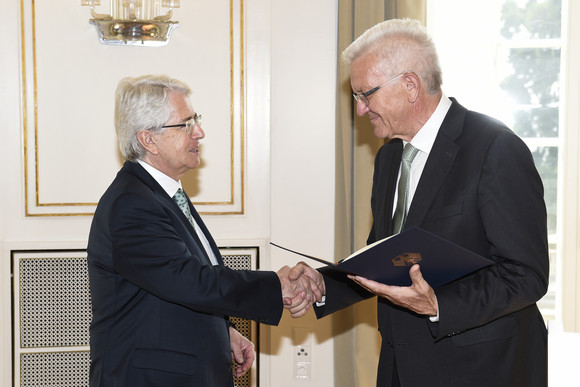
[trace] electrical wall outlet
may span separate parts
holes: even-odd
[[[294,363],[294,373],[296,379],[310,379],[311,375],[311,354],[309,346],[295,346]]]
[[[294,364],[294,375],[296,379],[301,379],[306,380],[311,378],[312,355],[311,334],[311,330],[303,328],[294,328],[293,332],[294,350],[293,362]]]
[[[295,362],[311,362],[311,347],[308,345],[300,345],[295,347],[295,349],[294,358]]]

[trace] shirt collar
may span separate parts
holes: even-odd
[[[176,181],[144,161],[142,160],[137,160],[140,165],[151,175],[170,197],[173,197],[179,188],[183,188],[182,187],[181,181]]]
[[[414,147],[427,154],[429,154],[442,123],[452,103],[450,99],[443,93],[442,94],[440,101],[434,112],[428,120],[412,139],[411,143]]]

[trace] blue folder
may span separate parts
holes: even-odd
[[[361,249],[337,263],[294,251],[272,243],[272,245],[333,267],[347,273],[356,275],[389,285],[400,286],[411,286],[409,270],[413,264],[419,264],[423,277],[429,284],[434,289],[474,272],[482,268],[493,264],[494,262],[456,244],[418,227],[413,227],[400,233],[376,242]]]

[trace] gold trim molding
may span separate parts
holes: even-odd
[[[69,202],[40,202],[39,155],[38,89],[37,66],[37,49],[36,0],[20,0],[21,61],[23,146],[24,164],[25,217],[92,216],[97,203]],[[200,202],[194,201],[202,215],[240,215],[245,213],[245,111],[244,56],[245,52],[244,41],[244,0],[229,0],[230,48],[230,170],[229,182],[230,186],[229,201],[206,201]],[[27,29],[25,21],[26,9],[25,2],[29,2],[31,18],[31,41],[27,40]],[[239,31],[235,31],[235,24],[236,7],[239,7]],[[236,59],[236,35],[239,35],[239,57]],[[239,119],[239,137],[237,140],[235,126]],[[239,147],[239,165],[236,172],[237,147]],[[34,211],[34,209],[53,209],[48,212]],[[32,135],[34,149],[30,149],[30,135]],[[27,54],[27,42],[31,48],[31,52]],[[239,71],[236,72],[236,63],[239,63]],[[30,64],[32,68],[32,73],[28,74]],[[235,95],[239,84],[239,96]],[[226,207],[234,207],[231,211]],[[236,75],[239,79],[236,85]],[[235,107],[237,102],[239,108]]]

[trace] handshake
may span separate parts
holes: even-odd
[[[303,317],[315,301],[321,302],[326,292],[325,288],[324,279],[320,273],[303,262],[300,262],[292,268],[285,266],[280,269],[277,273],[280,280],[284,307],[289,310],[293,318]]]

